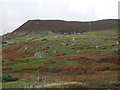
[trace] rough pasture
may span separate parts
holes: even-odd
[[[114,48],[118,48],[117,30],[109,30],[107,31],[103,31],[85,32],[81,34],[71,34],[67,35],[63,34],[50,33],[50,32],[46,35],[36,34],[30,35],[28,34],[17,37],[15,39],[11,39],[6,41],[4,41],[8,43],[4,44],[3,45],[2,55],[3,57],[2,63],[3,67],[3,76],[7,76],[9,75],[20,78],[21,79],[16,82],[12,82],[12,84],[15,88],[14,84],[22,85],[21,82],[25,82],[24,83],[26,86],[33,85],[39,86],[54,82],[57,83],[65,81],[73,81],[82,82],[86,84],[90,87],[101,87],[110,86],[106,83],[110,84],[112,82],[116,82],[117,84],[117,73],[119,69],[118,63],[119,63],[118,53],[114,51]],[[3,83],[3,87],[10,87],[9,81],[5,83]],[[41,55],[43,55],[46,57],[41,57]],[[29,85],[25,83],[30,82]],[[92,83],[91,80],[95,80]],[[102,80],[99,83],[98,80]]]

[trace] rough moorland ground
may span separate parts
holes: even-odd
[[[69,83],[72,82],[77,82],[76,87],[97,88],[103,88],[101,87],[108,88],[112,87],[116,88],[119,86],[118,79],[118,73],[119,69],[118,64],[119,63],[118,58],[119,54],[117,48],[118,50],[118,45],[117,30],[107,30],[105,31],[84,32],[83,34],[73,34],[67,35],[57,34],[50,32],[49,31],[47,35],[37,34],[30,34],[19,36],[16,38],[5,41],[6,43],[1,46],[3,46],[2,55],[2,62],[3,76],[7,76],[18,77],[19,79],[18,81],[4,82],[3,83],[3,88],[14,88],[33,87],[52,86],[53,84],[53,88],[60,87],[65,87],[63,86],[70,88],[69,85],[63,85],[60,83],[65,82]],[[84,85],[79,87],[79,83],[83,83],[80,85]]]

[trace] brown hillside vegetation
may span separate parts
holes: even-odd
[[[22,53],[18,51],[22,46],[23,45],[15,45],[17,46],[12,46],[14,47],[4,49],[2,53],[6,55],[2,57],[4,58],[2,59],[14,60],[15,59],[22,58],[29,57],[33,56],[34,52],[24,53]]]
[[[54,20],[30,20],[28,21],[21,26],[12,33],[23,33],[38,32],[46,31],[57,30],[55,31],[60,30],[89,30],[90,32],[89,26],[89,22],[84,22],[74,21],[70,21]],[[91,30],[102,30],[117,29],[118,27],[118,20],[116,19],[108,19],[108,20],[92,21],[91,24]]]

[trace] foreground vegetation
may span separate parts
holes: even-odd
[[[3,46],[3,59],[2,63],[3,67],[3,77],[11,76],[18,79],[13,81],[3,82],[3,88],[28,88],[28,87],[32,88],[48,87],[59,88],[59,87],[68,88],[118,88],[119,84],[118,79],[118,69],[119,71],[118,62],[118,41],[117,30],[107,30],[105,31],[83,32],[84,33],[76,34],[58,34],[50,32],[48,32],[44,34],[24,34],[20,35],[16,38],[4,41]],[[74,82],[74,85],[70,85],[73,84]]]

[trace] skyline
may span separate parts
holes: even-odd
[[[25,0],[27,1],[19,0],[17,1],[13,0],[7,1],[9,0],[4,0],[0,2],[1,7],[3,7],[0,10],[1,10],[0,15],[1,16],[0,19],[2,19],[2,21],[0,23],[2,26],[0,34],[5,34],[5,33],[14,31],[17,28],[26,22],[26,21],[35,19],[48,20],[58,20],[75,21],[93,21],[105,19],[118,19],[118,1],[120,0],[99,0],[101,1],[93,0],[83,0],[85,1],[79,0],[33,0]]]

